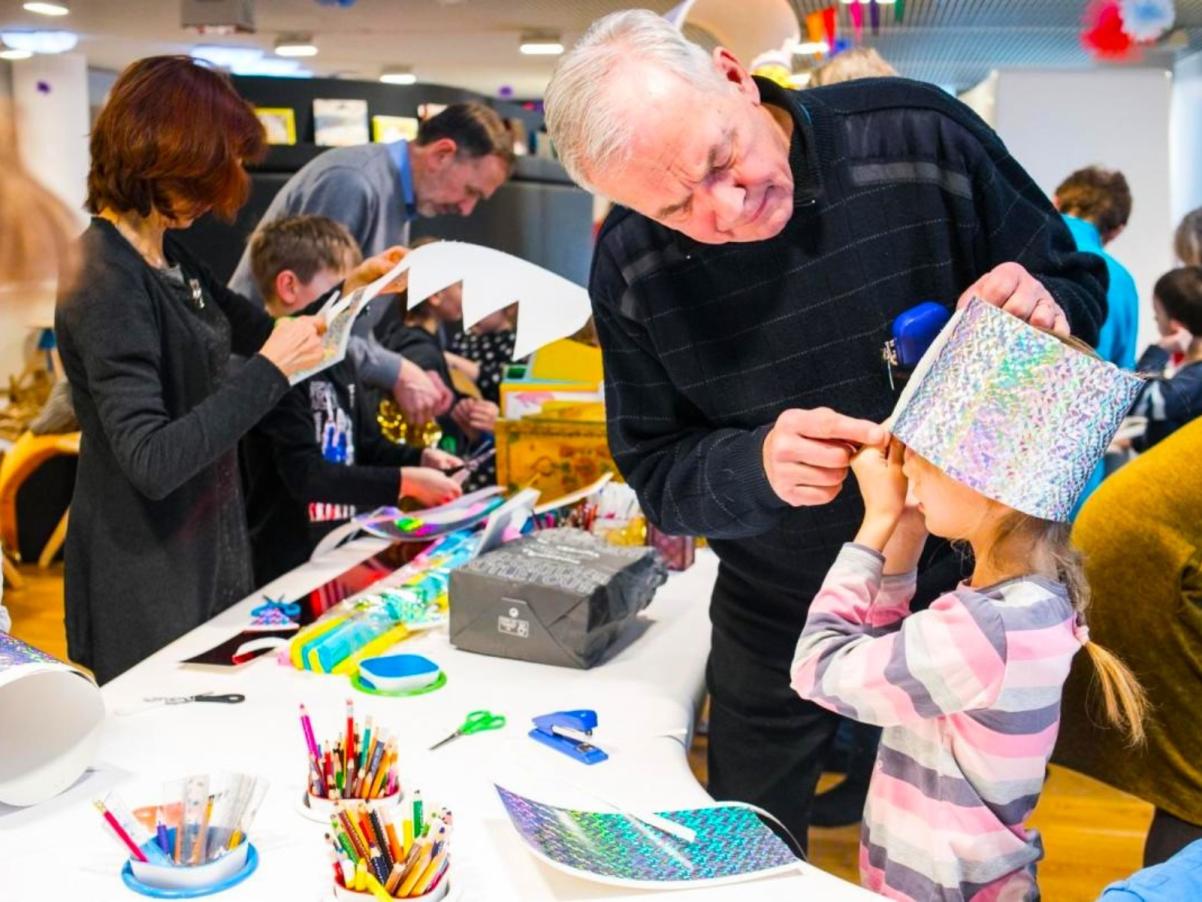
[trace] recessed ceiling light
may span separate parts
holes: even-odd
[[[284,35],[277,39],[274,49],[276,55],[284,57],[308,57],[315,56],[319,50],[313,41],[312,35]]]
[[[56,54],[72,50],[78,44],[78,37],[73,31],[8,31],[0,32],[0,41],[9,48],[36,53]]]
[[[64,2],[24,2],[23,9],[30,12],[47,16],[59,17],[68,15],[70,11],[69,6]]]
[[[4,48],[0,50],[0,59],[11,61],[29,59],[34,55],[32,51],[12,48]]]
[[[521,53],[525,55],[560,55],[565,51],[559,35],[552,33],[529,33],[522,35],[519,48]]]
[[[387,84],[402,85],[411,85],[417,83],[417,76],[410,68],[404,67],[391,67],[383,71],[379,78],[379,81]]]

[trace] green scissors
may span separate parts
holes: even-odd
[[[469,713],[460,727],[454,732],[441,741],[430,747],[432,751],[462,736],[490,730],[500,729],[506,725],[506,716],[498,715],[486,710],[478,710]]]

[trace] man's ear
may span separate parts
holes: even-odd
[[[428,156],[434,164],[440,166],[445,165],[455,158],[459,149],[456,141],[450,138],[441,138],[424,146]]]
[[[758,87],[747,71],[731,51],[721,46],[714,49],[712,53],[712,59],[715,66],[724,80],[734,85],[739,92],[748,96],[756,105],[761,101]]]

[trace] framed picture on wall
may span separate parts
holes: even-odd
[[[313,102],[315,144],[336,147],[369,143],[367,101],[362,99],[328,99],[316,98]]]
[[[294,110],[290,108],[255,107],[255,114],[264,127],[268,144],[277,145],[293,145],[297,143],[295,117]]]
[[[412,141],[416,139],[419,125],[419,119],[411,117],[380,115],[371,116],[372,123],[372,141],[379,143],[390,143],[402,139]]]

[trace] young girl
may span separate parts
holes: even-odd
[[[1144,700],[1129,671],[1110,654],[1090,642],[1083,618],[1088,596],[1079,558],[1069,547],[1069,524],[1022,513],[947,475],[894,438],[887,448],[864,447],[851,464],[866,503],[864,519],[855,541],[842,549],[811,609],[792,666],[792,684],[799,694],[850,718],[885,726],[863,819],[860,864],[863,885],[892,898],[922,900],[1017,900],[1038,898],[1034,864],[1043,856],[1039,836],[1023,825],[1036,804],[1057,734],[1061,693],[1073,655],[1084,645],[1099,672],[1106,716],[1139,743]],[[970,580],[934,601],[928,610],[910,615],[918,559],[928,533],[968,543],[977,562]],[[1042,479],[1039,461],[1028,459],[1021,479]],[[1086,460],[1077,470],[1083,481],[1093,463]]]

